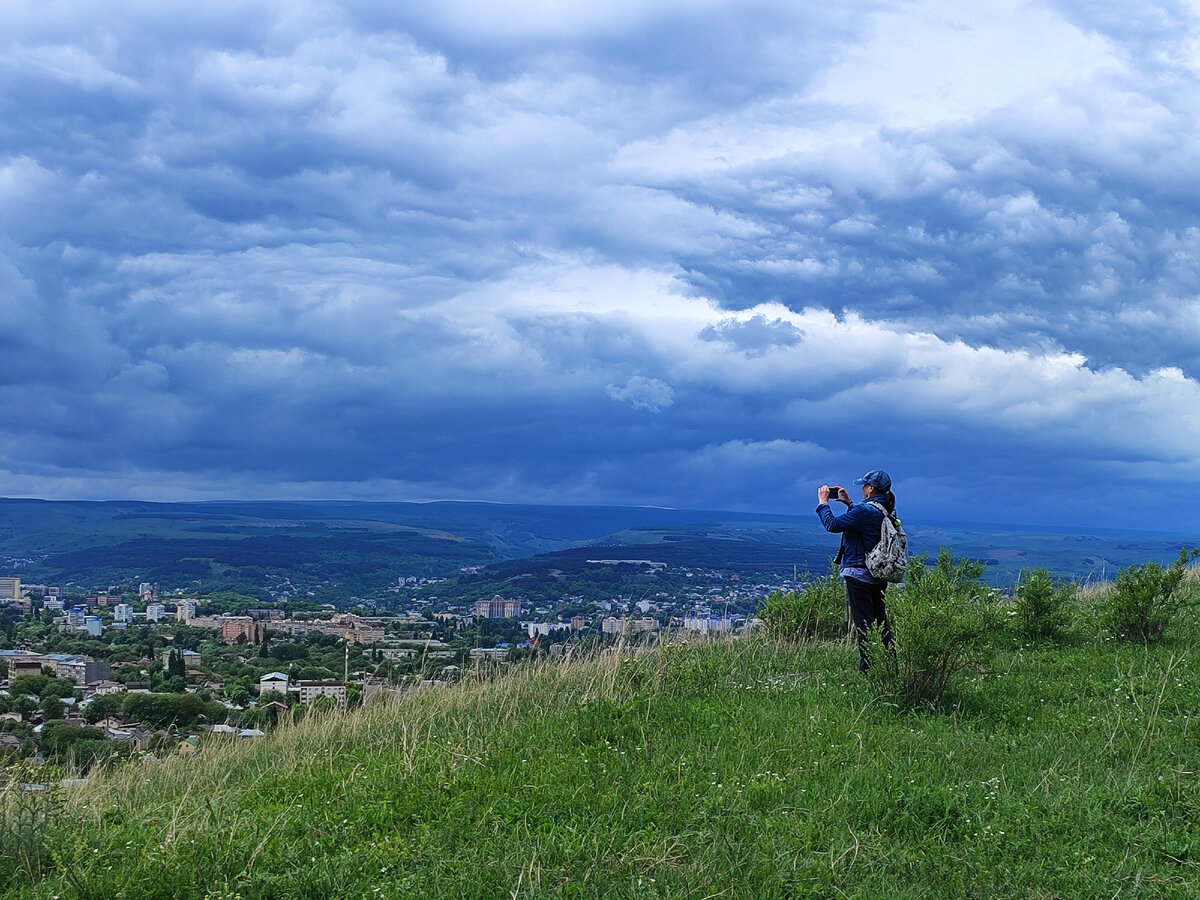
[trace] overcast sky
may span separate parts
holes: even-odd
[[[318,498],[604,503],[809,513],[817,485],[883,467],[894,475],[901,514],[919,519],[1195,530],[1200,454],[1200,8],[1185,2],[796,2],[792,0],[463,0],[429,3],[208,0],[201,4],[5,0],[0,52],[0,495],[95,499]]]

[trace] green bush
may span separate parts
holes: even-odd
[[[872,628],[865,645],[870,665],[866,675],[886,700],[905,708],[940,701],[954,675],[978,663],[983,635],[999,625],[1000,618],[993,591],[979,581],[984,571],[983,563],[953,558],[948,548],[941,548],[935,565],[928,566],[924,557],[911,560],[902,589],[888,594],[888,615],[894,637],[893,648],[885,648],[879,628]]]
[[[1196,556],[1198,551],[1181,550],[1179,556],[1171,566],[1165,569],[1157,563],[1152,562],[1120,569],[1101,612],[1101,624],[1117,639],[1149,643],[1161,639],[1166,628],[1188,602],[1187,592],[1179,589],[1186,573],[1189,558]]]
[[[1069,621],[1070,609],[1076,595],[1076,588],[1068,582],[1054,580],[1044,567],[1038,567],[1018,584],[1014,592],[1014,601],[1019,625],[1023,633],[1030,637],[1054,637],[1061,633]]]
[[[57,760],[65,760],[70,753],[72,745],[81,740],[105,740],[105,732],[100,728],[73,725],[64,721],[54,721],[45,723],[42,729],[41,736],[41,743],[53,758]]]
[[[837,576],[832,574],[814,580],[801,592],[775,590],[762,602],[759,613],[771,638],[779,640],[834,639],[845,636],[847,632],[847,621],[845,591]]]
[[[200,696],[193,694],[155,693],[131,693],[125,695],[122,706],[125,716],[156,729],[171,727],[186,729],[194,727],[203,717],[208,723],[225,722],[228,711],[219,702],[203,700]]]

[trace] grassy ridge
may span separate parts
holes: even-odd
[[[304,721],[252,746],[208,744],[197,757],[119,769],[67,793],[44,842],[53,855],[40,882],[14,874],[4,896],[27,898],[215,898],[808,897],[1192,897],[1200,859],[1196,716],[1200,711],[1200,679],[1188,650],[1197,630],[1190,621],[1157,647],[1113,643],[1077,633],[1068,646],[1031,645],[1007,632],[997,634],[989,668],[961,681],[948,711],[904,715],[874,699],[853,669],[854,651],[843,643],[784,647],[756,639],[664,646],[653,651],[530,667],[496,681],[473,683],[340,717]]]

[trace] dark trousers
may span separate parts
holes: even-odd
[[[876,623],[880,626],[882,639],[885,647],[892,648],[893,639],[885,608],[884,597],[887,584],[872,584],[847,577],[845,579],[851,621],[854,628],[859,651],[859,670],[865,672],[869,666],[865,645],[868,629]]]

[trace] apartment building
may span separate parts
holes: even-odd
[[[307,705],[317,698],[322,696],[331,697],[340,708],[345,708],[347,700],[346,685],[340,682],[332,681],[308,680],[299,680],[296,686],[299,696],[299,700],[302,705]]]
[[[520,617],[522,610],[521,600],[507,600],[497,594],[489,600],[477,600],[474,605],[474,613],[477,618],[516,618]]]

